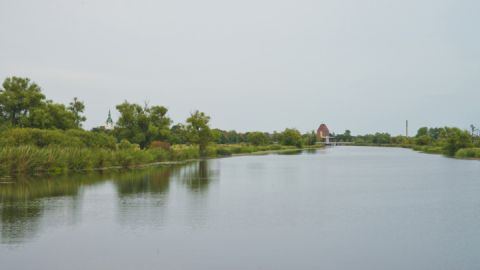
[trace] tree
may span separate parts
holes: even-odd
[[[3,89],[0,89],[0,118],[6,123],[14,127],[22,127],[22,123],[26,123],[31,111],[42,106],[45,100],[45,96],[41,93],[41,89],[38,85],[26,78],[14,77],[6,78],[3,84]]]
[[[280,140],[281,144],[285,145],[289,145],[299,147],[299,148],[302,147],[303,143],[301,133],[296,129],[290,129],[286,128],[280,135]]]
[[[184,144],[188,142],[187,131],[186,126],[182,124],[177,124],[172,126],[170,135],[170,139],[169,141],[174,144]]]
[[[351,142],[353,138],[351,134],[351,131],[349,130],[344,130],[346,131],[342,134],[340,134],[335,137],[337,141],[346,142]]]
[[[68,129],[79,128],[75,122],[75,115],[70,111],[62,104],[53,103],[52,101],[48,101],[40,107],[32,110],[31,114],[27,121],[23,126],[46,129],[61,129],[65,130]]]
[[[317,141],[317,137],[315,132],[313,131],[309,132],[311,133],[307,133],[302,136],[305,144],[308,145],[315,145]]]
[[[82,127],[82,122],[86,121],[86,117],[81,114],[84,112],[85,108],[84,102],[80,101],[75,96],[72,102],[70,102],[68,109],[70,111],[74,114],[75,119],[75,123],[78,128]]]
[[[444,130],[443,128],[429,128],[428,131],[428,135],[434,140],[438,140],[441,134]]]
[[[270,143],[270,139],[268,135],[268,134],[261,132],[249,132],[247,135],[248,144],[249,143],[257,146],[260,145],[265,145]]]
[[[440,140],[446,155],[450,156],[454,156],[459,149],[471,147],[472,145],[472,137],[468,131],[461,130],[457,128],[453,128],[445,127],[441,133]]]
[[[427,145],[431,144],[432,140],[431,136],[425,135],[418,136],[418,133],[417,136],[415,138],[415,143],[418,145]]]
[[[391,135],[388,133],[378,133],[378,132],[374,134],[373,141],[374,144],[389,144],[391,140]]]
[[[428,136],[429,130],[427,127],[420,127],[422,128],[418,129],[416,136],[418,138],[424,136]]]
[[[124,103],[116,106],[116,107],[120,114],[114,133],[119,140],[126,139],[132,143],[138,144],[143,148],[147,147],[153,140],[168,140],[170,133],[170,126],[171,122],[170,118],[166,116],[168,109],[162,106],[154,106],[150,107],[147,105],[143,106],[125,101]]]
[[[186,120],[187,124],[187,136],[190,142],[199,145],[199,153],[202,158],[206,155],[206,148],[209,143],[213,140],[212,132],[209,126],[210,117],[201,112],[196,111],[190,115],[190,117]]]

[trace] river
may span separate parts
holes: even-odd
[[[169,270],[262,269],[344,269],[369,270],[380,269],[423,270],[480,269],[480,162],[418,153],[407,149],[359,147],[334,147],[292,155],[245,156],[201,161],[184,165],[120,172],[27,180],[0,184],[0,268],[5,270],[16,269],[165,269]]]

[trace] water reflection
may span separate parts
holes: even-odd
[[[318,150],[317,148],[307,148],[309,149],[305,149],[304,152],[304,153],[311,154],[316,154]]]
[[[207,190],[212,179],[212,178],[217,176],[218,172],[213,170],[209,165],[209,160],[203,160],[190,166],[185,168],[179,175],[183,182],[191,191],[196,192],[203,192]]]
[[[304,151],[301,149],[294,149],[290,150],[278,152],[279,155],[297,155],[302,153]]]
[[[20,179],[8,184],[0,184],[0,243],[21,243],[30,239],[46,228],[54,227],[58,222],[75,224],[80,221],[81,210],[83,205],[91,203],[85,196],[90,190],[94,190],[94,186],[111,182],[113,185],[106,185],[107,189],[113,187],[113,200],[116,200],[117,221],[121,224],[135,224],[141,221],[148,224],[153,224],[152,218],[159,224],[164,215],[172,182],[178,182],[180,187],[186,187],[189,192],[201,193],[207,191],[213,174],[209,161],[205,160],[182,165],[148,168],[139,170],[96,173],[85,175],[68,176],[40,179]],[[101,196],[109,196],[107,193]]]
[[[178,166],[171,166],[173,167],[154,168],[150,168],[144,169],[137,171],[132,171],[116,176],[114,183],[117,189],[119,197],[125,197],[131,195],[137,195],[143,193],[164,193],[168,192],[170,181],[172,174],[181,168]]]

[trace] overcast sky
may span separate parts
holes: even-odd
[[[190,112],[199,109],[212,117],[212,126],[224,129],[272,131],[292,127],[305,131],[316,129],[323,121],[337,134],[349,128],[354,134],[381,131],[397,134],[404,133],[405,119],[410,121],[412,130],[422,126],[456,126],[467,129],[471,123],[480,125],[480,1],[450,0],[328,0],[171,0],[87,0],[79,1],[57,0],[0,0],[0,80],[12,75],[30,78],[40,85],[48,98],[67,104],[75,95],[86,103],[87,128],[104,124],[109,108],[117,118],[115,106],[125,100],[166,106],[174,122],[183,122]]]

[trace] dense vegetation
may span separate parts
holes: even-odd
[[[470,131],[452,127],[431,128],[425,127],[421,127],[418,131],[415,137],[397,136],[392,136],[387,133],[378,133],[352,137],[350,141],[358,145],[398,146],[412,148],[415,150],[430,153],[443,154],[449,156],[463,158],[480,158],[480,138],[474,134],[475,129],[474,128]]]
[[[83,114],[86,106],[76,96],[68,106],[47,100],[40,87],[26,78],[12,77],[6,79],[0,89],[0,175],[31,174],[56,174],[65,172],[114,167],[132,167],[155,162],[174,161],[266,151],[295,149],[308,145],[315,145],[316,137],[314,133],[301,134],[297,129],[286,129],[282,132],[267,133],[263,132],[249,132],[243,133],[210,128],[210,117],[197,110],[189,116],[184,123],[174,123],[168,116],[168,109],[163,106],[151,106],[125,102],[115,106],[120,115],[113,130],[109,130],[104,127],[93,128],[90,132],[81,128],[86,118]]]

